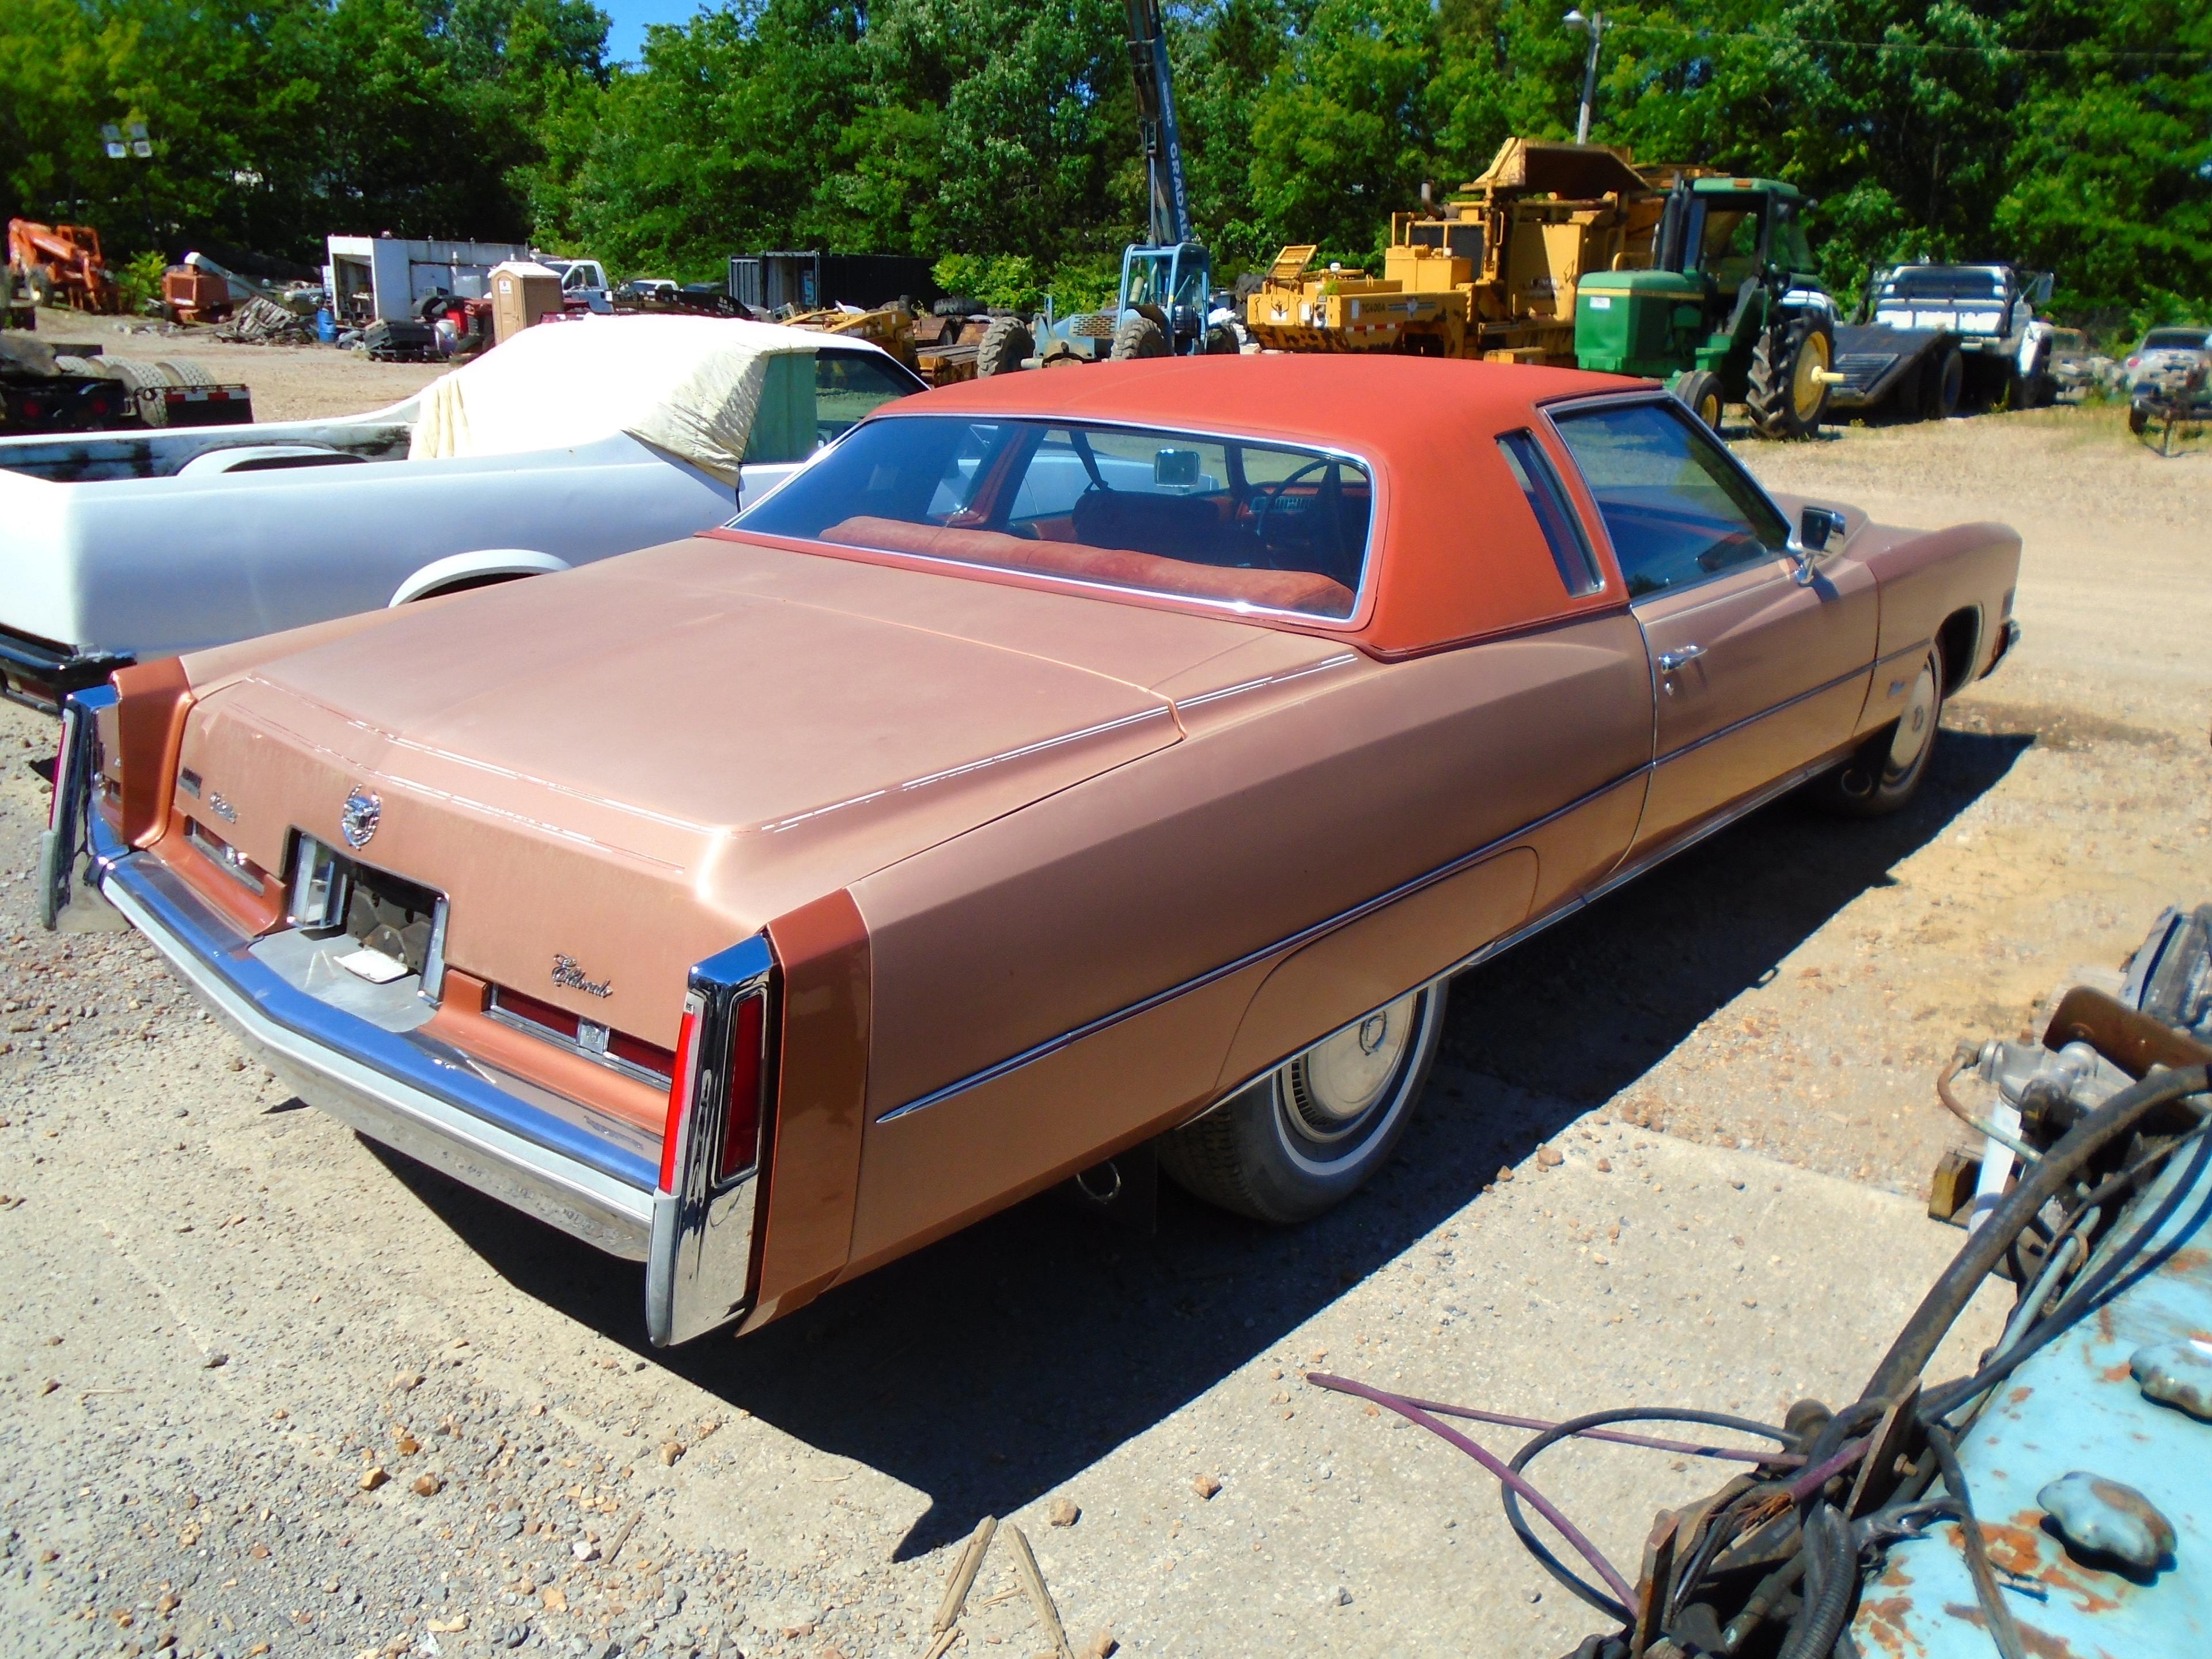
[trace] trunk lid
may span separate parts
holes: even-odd
[[[685,967],[790,908],[981,823],[1178,740],[1182,728],[1163,683],[1188,696],[1217,660],[1228,678],[1256,636],[1323,655],[1329,647],[1244,624],[703,538],[422,607],[240,668],[211,653],[180,758],[205,793],[179,809],[203,816],[212,796],[233,816],[207,826],[268,869],[281,869],[292,829],[344,848],[339,816],[350,793],[378,797],[376,830],[352,855],[449,896],[448,963],[665,1045],[673,1041]],[[604,991],[580,991],[553,974],[556,957]]]

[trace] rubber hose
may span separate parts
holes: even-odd
[[[1826,1659],[1844,1625],[1856,1583],[1856,1559],[1849,1530],[1832,1505],[1816,1500],[1803,1525],[1803,1545],[1806,1559],[1802,1607],[1776,1659]]]
[[[1862,1399],[1893,1398],[1917,1378],[1950,1327],[2027,1224],[2102,1150],[2156,1109],[2208,1088],[2208,1068],[2201,1065],[2156,1074],[2123,1091],[2076,1123],[2024,1176],[1966,1244],[1925,1296],[1868,1382]]]

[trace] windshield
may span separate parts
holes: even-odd
[[[2205,348],[2208,343],[2207,331],[2194,329],[2165,328],[2150,331],[2144,337],[2142,350],[2193,350]]]
[[[1351,617],[1366,563],[1372,486],[1359,462],[1300,448],[1159,430],[1004,418],[980,420],[921,415],[871,421],[734,523],[762,533],[1073,579],[1108,586],[1334,619]]]

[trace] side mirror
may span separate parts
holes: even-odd
[[[2032,306],[2040,308],[2049,301],[2054,288],[2054,274],[2050,272],[2043,272],[2037,276],[2029,291],[2028,298]]]
[[[1808,505],[1802,509],[1797,532],[1790,550],[1796,563],[1795,576],[1800,585],[1810,585],[1814,579],[1817,561],[1834,538],[1843,534],[1847,525],[1843,514],[1831,508]]]
[[[1807,506],[1802,512],[1799,530],[1799,540],[1808,550],[1816,554],[1825,550],[1832,538],[1843,533],[1846,526],[1846,520],[1842,514],[1832,509],[1814,506]]]

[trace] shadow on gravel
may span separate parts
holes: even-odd
[[[1443,1059],[1398,1159],[1366,1190],[1331,1215],[1298,1230],[1270,1230],[1216,1212],[1164,1186],[1157,1237],[1144,1238],[1047,1198],[1024,1204],[841,1289],[740,1343],[714,1336],[668,1353],[648,1349],[641,1328],[642,1275],[391,1153],[380,1154],[423,1202],[517,1286],[813,1447],[867,1465],[926,1494],[930,1506],[894,1552],[904,1559],[957,1539],[983,1513],[1002,1514],[1043,1495],[1260,1354],[1474,1198],[1496,1172],[1638,1077],[1715,1009],[1772,972],[1782,957],[1997,782],[2033,738],[1953,732],[1921,797],[1903,814],[1866,823],[1838,822],[1788,800],[1764,811],[1455,985]]]

